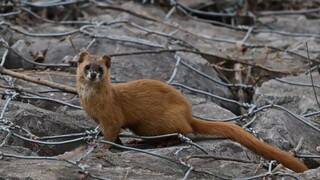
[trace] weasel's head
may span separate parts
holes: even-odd
[[[87,52],[84,51],[79,54],[78,63],[77,76],[82,79],[90,83],[97,83],[103,80],[108,79],[109,79],[109,72],[111,64],[111,60],[109,56],[105,55],[101,56],[95,55],[91,55]]]

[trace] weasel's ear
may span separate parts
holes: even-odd
[[[103,60],[107,68],[110,68],[111,66],[111,58],[109,56],[105,55],[103,57],[102,55],[102,60]]]
[[[88,52],[84,51],[83,51],[79,54],[78,63],[82,63],[84,60],[88,58],[90,54]]]

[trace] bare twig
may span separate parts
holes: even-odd
[[[312,72],[310,72],[310,74],[311,82],[315,98],[316,101],[319,108],[320,108],[320,106],[317,96],[315,89],[313,77]],[[309,67],[312,68],[311,62],[309,54],[308,44],[306,41],[306,47],[307,55],[309,62],[308,60],[309,64]]]
[[[78,52],[75,46],[71,36],[68,36],[68,40],[69,40],[73,49],[76,54],[78,53]]]
[[[42,80],[39,78],[32,77],[24,74],[15,72],[4,68],[1,65],[0,67],[0,73],[4,75],[8,75],[16,78],[31,82],[42,85],[50,87],[55,89],[59,89],[66,92],[74,94],[77,94],[77,92],[76,88],[75,88],[61,84],[53,82],[46,80]]]

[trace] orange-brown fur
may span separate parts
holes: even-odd
[[[160,81],[143,79],[119,84],[111,84],[109,71],[110,67],[110,58],[106,56],[101,56],[91,55],[86,52],[82,52],[79,58],[79,62],[77,72],[77,86],[81,104],[87,114],[101,126],[105,139],[114,142],[118,136],[121,128],[128,128],[137,135],[142,135],[147,136],[168,134],[171,133],[213,135],[225,137],[240,143],[257,154],[269,160],[275,160],[287,167],[297,172],[303,172],[308,169],[303,163],[289,154],[259,140],[255,137],[238,126],[231,123],[223,122],[210,122],[198,119],[192,116],[191,106],[187,99],[177,90],[169,85]],[[101,65],[104,71],[103,75],[98,83],[90,82],[84,79],[84,66],[91,63],[97,63]]]

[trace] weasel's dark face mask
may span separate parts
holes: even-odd
[[[84,78],[88,81],[95,82],[99,82],[101,79],[103,75],[104,71],[104,70],[101,66],[100,64],[94,63],[89,63],[91,64],[87,64],[84,68],[85,75]]]
[[[109,56],[105,55],[101,56],[97,55],[90,55],[88,52],[84,51],[79,54],[78,63],[78,71],[83,71],[84,73],[84,79],[90,82],[99,82],[105,77],[103,76],[107,76],[109,70],[111,65],[111,59]]]

